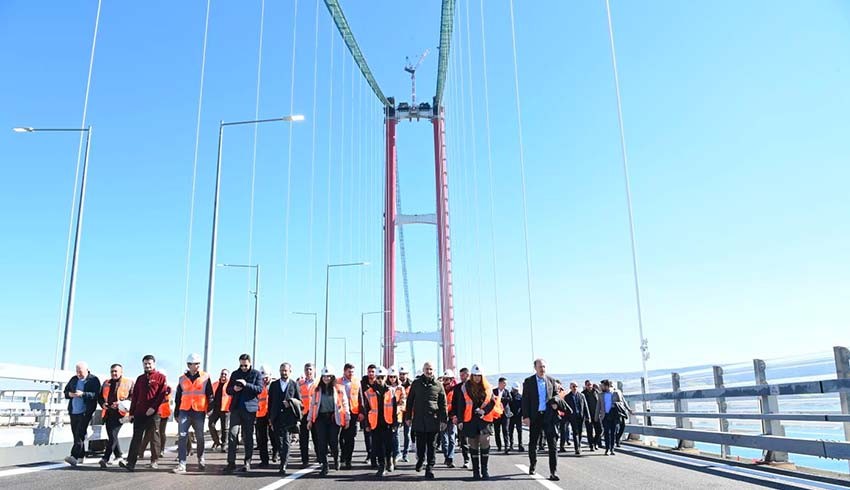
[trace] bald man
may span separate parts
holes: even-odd
[[[65,458],[65,462],[74,467],[83,462],[85,454],[85,441],[87,430],[97,406],[97,400],[100,389],[100,380],[90,372],[87,363],[80,362],[75,365],[76,376],[72,377],[66,385],[64,392],[65,398],[69,400],[68,405],[68,411],[70,415],[71,428],[73,436],[73,443],[70,455]]]

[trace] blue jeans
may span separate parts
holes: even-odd
[[[392,455],[395,459],[399,454],[399,441],[398,426],[391,427],[392,435],[391,437],[392,441]]]
[[[204,450],[204,445],[205,413],[191,410],[179,411],[178,420],[178,462],[185,465],[187,458],[187,451],[188,433],[191,425],[195,433],[197,445],[197,455],[199,460],[203,458]]]
[[[453,459],[455,448],[457,427],[450,422],[447,425],[446,430],[441,433],[441,448],[445,458],[450,460]]]

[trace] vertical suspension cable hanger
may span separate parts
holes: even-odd
[[[481,39],[482,51],[482,66],[485,108],[485,121],[487,145],[488,179],[488,191],[489,197],[491,252],[493,273],[494,323],[496,336],[497,352],[497,368],[501,373],[501,357],[499,321],[499,309],[497,279],[497,262],[495,229],[496,225],[495,214],[495,181],[493,169],[489,98],[489,85],[487,69],[487,56],[484,9],[484,0],[480,0]]]
[[[509,0],[511,33],[514,72],[515,100],[517,115],[518,134],[522,197],[524,241],[525,245],[526,271],[528,298],[529,327],[532,358],[535,358],[535,348],[533,323],[531,269],[528,232],[527,190],[524,154],[524,150],[519,82],[518,79],[518,67],[514,13],[514,4],[513,0]]]
[[[308,294],[313,295],[314,232],[315,184],[316,150],[317,152],[316,133],[317,119],[316,115],[317,99],[318,61],[319,33],[319,2],[317,1],[315,5],[314,20],[314,55],[313,78],[312,112],[311,148],[309,205],[308,226],[308,275],[307,288]]]
[[[644,397],[649,390],[649,379],[647,365],[649,358],[648,342],[644,335],[641,302],[635,231],[626,142],[625,138],[621,95],[616,54],[612,19],[609,0],[605,0],[613,75],[615,86],[620,143],[628,214],[634,283],[637,316],[639,331],[642,368],[644,381],[640,386]],[[648,401],[644,399],[644,411],[648,412],[650,410]],[[644,416],[644,424],[647,425],[648,416]]]
[[[289,261],[289,249],[290,235],[289,231],[290,219],[291,189],[292,157],[293,123],[288,124],[288,146],[287,169],[287,180],[285,222],[284,233],[285,233],[284,250],[283,302],[284,312],[288,311],[288,283]],[[292,43],[290,77],[290,96],[289,113],[294,114],[295,71],[296,61],[298,4],[298,0],[294,0],[294,5],[292,29]]]

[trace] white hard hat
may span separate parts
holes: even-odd
[[[382,366],[378,366],[376,370],[376,377],[385,376],[383,377],[387,376],[387,370]]]
[[[196,353],[192,353],[187,357],[186,362],[188,364],[201,363],[201,357],[200,355]]]
[[[477,364],[473,364],[470,373],[472,375],[479,375],[483,376],[484,372],[482,368]]]
[[[387,372],[387,376],[398,376],[398,372],[396,368],[391,366]]]
[[[335,372],[333,367],[329,365],[327,366],[326,366],[322,369],[321,374],[323,376],[335,376]]]
[[[520,382],[514,382],[513,387],[515,389],[519,391],[521,388],[522,387]]]
[[[399,374],[409,374],[409,371],[407,367],[403,365],[400,365],[398,369]]]
[[[271,371],[264,365],[260,365],[260,366],[259,370],[262,376],[269,376],[271,375]]]
[[[442,378],[455,378],[455,375],[453,370],[451,369],[446,369],[443,374]]]

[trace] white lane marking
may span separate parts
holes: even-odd
[[[260,488],[259,490],[274,490],[282,487],[310,473],[317,471],[318,466],[315,466],[307,468],[298,471],[290,475],[275,482]]]
[[[534,473],[531,477],[546,488],[552,490],[563,490],[558,485],[551,481],[550,481],[538,473]],[[521,470],[524,474],[528,474],[529,468],[527,465],[515,464],[516,467]]]
[[[0,477],[14,476],[61,468],[64,467],[71,467],[65,463],[57,463],[55,464],[49,464],[37,466],[11,469],[0,471]]]

